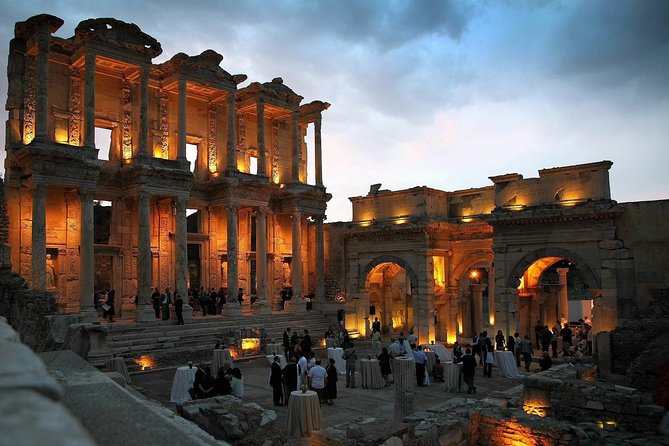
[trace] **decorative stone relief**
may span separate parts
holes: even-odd
[[[169,220],[168,216],[171,209],[171,205],[160,205],[159,234],[159,280],[161,291],[168,287],[169,273],[169,250],[168,252],[169,244]]]
[[[163,159],[169,159],[169,120],[168,122],[169,114],[169,92],[165,90],[161,89],[159,93],[159,106],[160,122],[159,126],[161,142],[161,154]]]
[[[271,125],[271,153],[272,151],[271,168],[272,182],[276,184],[280,183],[279,166],[279,120],[272,120]]]
[[[127,79],[123,79],[122,90],[122,158],[127,160],[132,158],[132,84]]]
[[[209,251],[210,265],[215,265],[219,263],[218,245],[220,241],[217,230],[218,226],[218,220],[213,209],[209,214],[210,226],[210,245]],[[210,286],[217,286],[221,281],[219,274],[218,268],[210,268]]]
[[[24,113],[24,117],[23,140],[24,144],[29,144],[34,139],[35,133],[36,101],[35,69],[34,58],[31,58],[32,63],[26,63],[25,84],[25,93],[24,102],[25,106]]]
[[[217,172],[217,137],[216,133],[217,129],[216,120],[216,104],[210,102],[208,109],[208,167],[210,172]]]
[[[244,153],[246,149],[247,145],[246,132],[246,117],[247,119],[246,113],[240,112],[238,115],[238,127],[237,138],[238,142],[237,151]]]
[[[81,110],[81,69],[70,67],[69,109],[71,114],[69,118],[69,144],[75,146],[80,146],[80,132]]]

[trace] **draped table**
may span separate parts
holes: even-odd
[[[447,362],[443,364],[444,366],[444,378],[446,390],[451,392],[456,391],[461,391],[462,380],[461,371],[462,367],[462,363]]]
[[[335,338],[326,338],[326,347],[329,348],[334,348],[338,347],[338,340]]]
[[[231,355],[229,349],[214,349],[213,352],[211,370],[213,378],[217,376],[218,370],[220,368],[225,368],[226,365],[229,364],[231,368],[234,367],[234,360]]]
[[[338,374],[346,374],[346,364],[343,358],[343,352],[344,352],[343,348],[327,348],[327,352],[328,358],[331,358],[335,360],[335,366],[337,370]]]
[[[499,368],[502,376],[509,378],[519,378],[519,374],[517,368],[515,358],[512,351],[503,351],[499,350],[494,352],[495,365]]]
[[[182,366],[177,368],[175,374],[172,385],[170,401],[176,403],[182,403],[191,400],[188,389],[192,387],[197,369],[197,367]]]
[[[281,344],[277,343],[273,343],[269,344],[266,344],[265,352],[269,355],[270,354],[274,354],[276,355],[285,353],[284,347],[282,343]]]
[[[427,349],[434,352],[439,358],[442,363],[452,359],[452,352],[447,351],[446,347],[440,344],[421,344],[424,350]]]
[[[114,357],[106,362],[105,367],[109,370],[113,370],[119,372],[124,378],[126,384],[130,384],[131,380],[125,363],[125,359],[121,357]]]
[[[377,359],[363,359],[359,361],[361,378],[361,387],[368,389],[377,389],[381,388],[386,384],[381,373],[379,362]]]
[[[279,357],[279,364],[282,370],[287,365],[287,361],[284,354],[280,354],[274,355],[270,354],[265,356],[267,360],[269,365],[271,366],[274,361],[274,357],[277,356]]]
[[[320,404],[317,392],[308,390],[304,393],[300,390],[296,390],[291,392],[288,402],[288,411],[286,425],[286,429],[288,437],[294,437],[298,436],[305,437],[309,437],[312,431],[316,431],[321,429],[321,417]]]

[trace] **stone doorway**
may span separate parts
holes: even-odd
[[[366,276],[366,287],[370,308],[374,310],[374,315],[369,317],[371,321],[378,316],[383,333],[398,333],[402,331],[406,333],[414,326],[414,305],[412,295],[411,283],[405,269],[396,263],[385,262],[375,266]]]

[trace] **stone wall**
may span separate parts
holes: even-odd
[[[50,292],[30,291],[26,290],[24,281],[18,276],[12,274],[0,272],[0,315],[6,318],[8,322],[19,334],[21,341],[37,352],[55,348],[47,316],[53,315],[58,313],[56,300]]]

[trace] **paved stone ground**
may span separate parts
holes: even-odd
[[[341,374],[338,381],[338,396],[333,406],[326,405],[322,406],[322,422],[324,427],[331,426],[362,417],[371,417],[392,420],[394,416],[394,391],[392,386],[374,390],[362,389],[358,380],[356,389],[345,388],[345,377]],[[523,367],[519,368],[520,380],[501,377],[498,368],[493,368],[493,378],[482,378],[482,367],[478,367],[475,382],[477,389],[477,395],[467,395],[465,385],[463,392],[446,392],[444,383],[433,383],[427,387],[416,387],[414,403],[416,412],[456,397],[467,397],[479,399],[491,396],[494,391],[504,391],[521,383],[522,377],[526,373]],[[273,407],[272,390],[268,385],[269,367],[264,357],[246,361],[235,361],[235,365],[241,369],[245,384],[244,401],[254,402],[267,409],[275,409],[278,417],[274,424],[278,428],[285,426],[287,415],[287,406]],[[175,411],[175,404],[169,401],[172,381],[176,369],[172,368],[158,371],[140,372],[131,376],[133,384],[144,388],[146,396]],[[367,353],[365,349],[367,342],[361,340],[356,344],[360,357],[364,357]],[[316,357],[325,360],[327,355],[324,349],[316,350]],[[538,364],[532,363],[531,374],[538,369]]]

